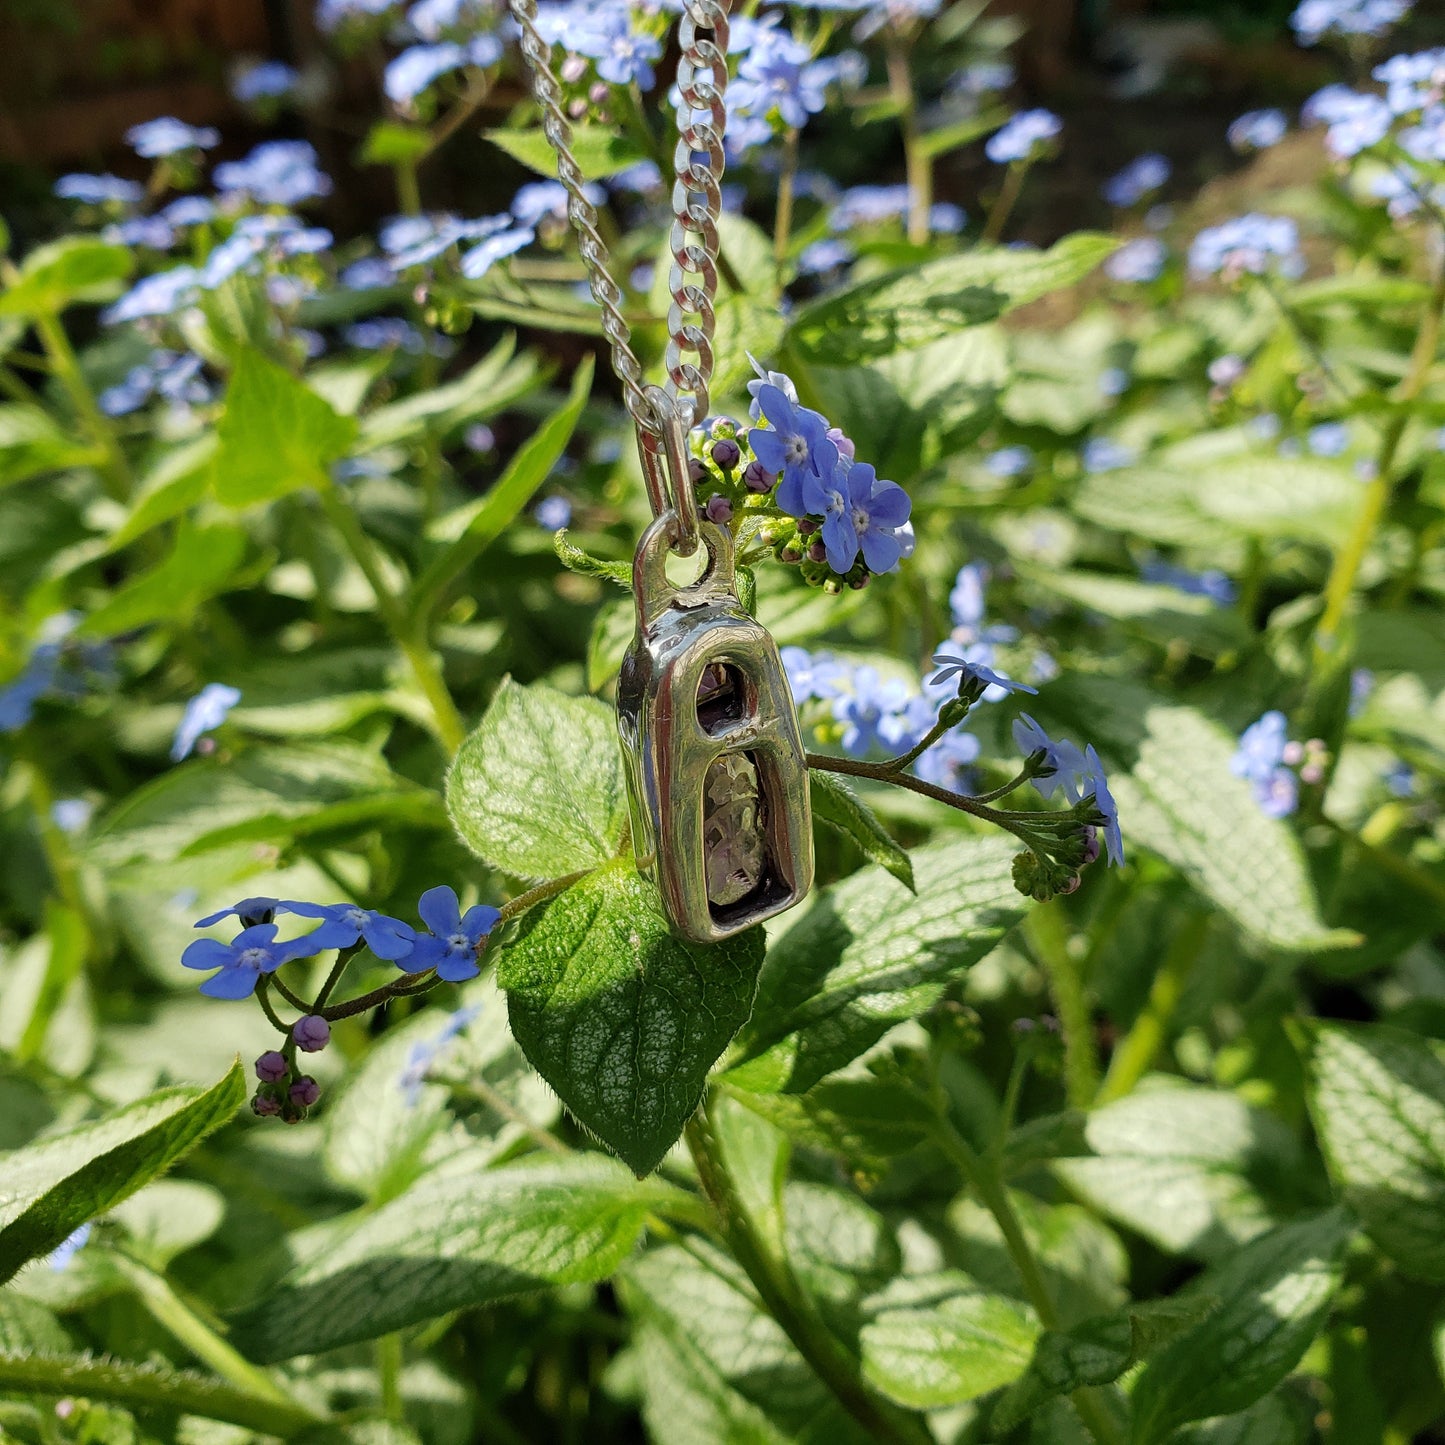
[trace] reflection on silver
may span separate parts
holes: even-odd
[[[805,897],[812,883],[812,830],[806,765],[789,686],[773,638],[742,608],[734,590],[732,537],[705,520],[699,526],[708,561],[698,581],[680,589],[669,582],[664,568],[676,520],[667,513],[648,527],[639,544],[633,571],[638,631],[621,669],[618,692],[619,729],[628,772],[634,846],[639,870],[658,884],[664,913],[678,933],[699,942],[717,942],[793,906]]]

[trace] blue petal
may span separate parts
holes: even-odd
[[[368,946],[377,957],[391,961],[405,957],[412,952],[417,938],[415,930],[403,922],[386,916],[374,915],[363,929],[362,934]]]
[[[188,944],[181,957],[182,966],[194,969],[210,969],[226,967],[231,963],[234,953],[232,948],[215,940],[209,939],[201,939]]]
[[[444,885],[427,890],[419,900],[418,913],[432,933],[441,936],[458,932],[461,920],[459,899],[451,887]]]
[[[797,420],[794,408],[780,388],[770,384],[765,384],[759,388],[757,395],[758,406],[763,416],[780,434],[794,434]]]
[[[850,520],[840,514],[833,514],[825,520],[821,530],[825,545],[828,564],[833,571],[840,575],[847,574],[858,554],[859,546],[857,534]]]
[[[227,1000],[237,1000],[245,998],[254,993],[259,974],[256,969],[238,966],[225,968],[200,985],[200,992],[211,997]]]
[[[775,499],[780,509],[790,516],[801,518],[806,515],[808,510],[805,498],[805,477],[795,468],[785,473],[775,493]]]
[[[877,484],[867,502],[867,509],[873,522],[884,527],[895,528],[907,521],[911,512],[911,500],[907,492],[896,483],[884,481]]]
[[[775,474],[784,470],[785,462],[783,441],[778,432],[760,428],[752,428],[748,435],[748,443],[755,457],[764,469]]]
[[[871,572],[878,573],[886,572],[900,560],[902,551],[901,543],[890,533],[870,527],[861,537],[861,548],[865,562]]]
[[[452,953],[445,960],[437,965],[437,977],[449,982],[460,982],[479,976],[480,968],[474,956],[470,954]]]
[[[393,960],[398,968],[407,973],[421,973],[437,966],[451,953],[448,945],[441,939],[427,935],[420,935],[415,939],[411,952],[401,958]]]
[[[491,932],[501,918],[500,910],[491,906],[478,904],[469,909],[461,921],[461,931],[475,944]]]

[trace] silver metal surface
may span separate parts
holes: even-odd
[[[699,510],[689,470],[685,428],[674,401],[661,387],[649,386],[645,388],[645,398],[657,422],[656,433],[637,428],[639,451],[646,488],[655,518],[671,516],[671,545],[679,555],[686,557],[695,554],[699,539]]]
[[[715,943],[795,905],[809,893],[813,872],[811,816],[806,765],[790,688],[771,634],[744,611],[735,593],[731,533],[708,522],[699,525],[707,562],[698,580],[681,588],[670,583],[665,569],[671,545],[671,520],[666,514],[651,524],[639,544],[632,571],[638,630],[623,663],[618,686],[618,720],[629,785],[634,850],[639,871],[657,883],[664,913],[677,932],[698,942]],[[731,851],[721,860],[715,835],[731,830]],[[751,767],[716,766],[741,755]]]

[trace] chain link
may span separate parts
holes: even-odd
[[[685,429],[707,418],[712,370],[721,183],[724,165],[725,100],[729,31],[728,0],[687,0],[679,25],[680,59],[677,80],[680,95],[670,238],[668,341],[665,356],[668,395],[674,399]],[[603,310],[603,329],[610,342],[613,368],[623,386],[625,404],[634,421],[651,436],[661,437],[663,426],[647,397],[641,364],[631,349],[631,333],[621,310],[623,293],[611,274],[609,252],[599,233],[597,212],[586,196],[586,181],[571,150],[571,127],[562,109],[560,88],[551,68],[551,47],[537,29],[537,0],[509,0],[509,7],[521,30],[520,43],[547,140],[556,154],[559,178],[568,193],[568,212],[589,277],[591,292]]]
[[[585,193],[587,183],[571,151],[571,127],[561,107],[561,90],[551,68],[551,46],[537,30],[537,0],[509,0],[509,7],[521,30],[520,46],[530,74],[533,94],[541,110],[543,131],[557,157],[559,179],[568,193],[568,216],[578,236],[580,252],[589,276],[590,288],[603,313],[603,329],[610,342],[613,368],[623,386],[625,406],[637,423],[655,434],[657,425],[644,392],[643,369],[630,345],[630,330],[621,311],[623,293],[611,274],[609,252],[599,233],[597,212]]]
[[[686,426],[698,425],[708,416],[715,322],[713,299],[717,292],[718,218],[720,214],[726,116],[727,55],[730,31],[727,0],[687,0],[678,26],[681,55],[677,76],[679,99],[677,114],[679,136],[674,155],[675,178],[672,205],[669,330],[666,358],[669,391],[676,397]],[[696,362],[684,360],[684,352],[696,353]]]

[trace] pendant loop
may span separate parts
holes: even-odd
[[[644,396],[656,423],[656,434],[641,424],[637,429],[639,455],[648,496],[655,518],[671,517],[669,532],[673,549],[682,557],[695,554],[700,541],[699,516],[695,490],[689,471],[685,429],[675,401],[662,387],[650,385],[644,388]]]

